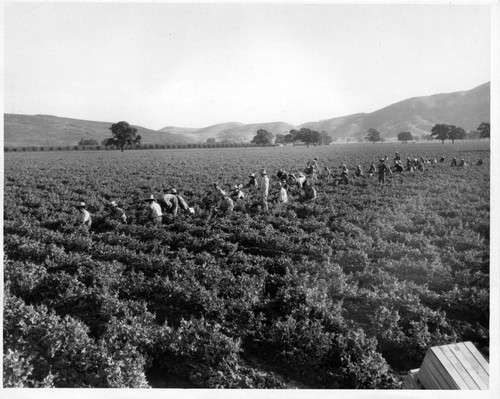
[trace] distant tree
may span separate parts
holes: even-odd
[[[115,144],[123,153],[125,145],[129,144],[130,146],[136,139],[137,129],[126,122],[122,121],[112,125],[109,129],[111,130],[113,136],[111,140],[113,141],[111,143],[108,139],[106,146],[107,145]]]
[[[321,134],[318,131],[307,128],[301,128],[297,134],[296,137],[296,141],[301,141],[305,143],[308,148],[310,144],[321,144],[322,138]]]
[[[466,137],[466,133],[465,130],[461,127],[453,126],[455,125],[450,125],[449,128],[449,134],[448,132],[449,138],[453,142],[453,145],[455,140],[462,140]]]
[[[298,136],[299,131],[295,129],[291,129],[289,133],[290,134],[284,135],[285,143],[292,143],[292,144],[298,141],[297,134]]]
[[[133,143],[139,145],[140,147],[142,139],[141,135],[137,135],[133,141]]]
[[[78,146],[97,146],[99,143],[94,139],[83,139],[83,138],[78,142]]]
[[[436,124],[431,130],[431,136],[442,141],[443,145],[445,140],[449,139],[450,126],[445,124]]]
[[[216,139],[214,138],[208,138],[206,141],[207,144],[216,144]]]
[[[320,134],[321,138],[321,144],[325,145],[329,145],[333,140],[333,139],[326,131],[322,131]]]
[[[273,143],[274,135],[266,130],[264,129],[259,129],[254,137],[251,142],[253,144],[265,146],[270,145]]]
[[[275,144],[285,144],[286,140],[285,142],[285,135],[283,134],[277,134],[276,133]]]
[[[483,138],[490,138],[490,123],[485,122],[481,122],[477,129],[478,130],[480,131],[480,137]]]
[[[398,140],[403,142],[405,143],[413,140],[413,136],[411,132],[399,132],[397,136]]]
[[[413,136],[413,139],[415,142],[420,141],[421,137],[419,136]]]
[[[379,131],[373,128],[369,128],[368,131],[367,135],[365,138],[366,141],[369,141],[373,143],[381,141],[383,141],[383,139]]]

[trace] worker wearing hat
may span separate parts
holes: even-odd
[[[255,173],[250,173],[248,177],[249,177],[250,180],[249,181],[245,186],[245,188],[251,188],[256,189],[258,188],[258,184],[256,178]]]
[[[147,203],[147,207],[148,211],[146,217],[146,222],[152,221],[155,224],[161,224],[162,220],[162,213],[160,205],[155,201],[154,195],[149,195],[151,196],[142,200]]]
[[[81,201],[80,201],[75,206],[78,212],[75,221],[77,224],[86,226],[86,227],[90,228],[92,223],[90,213],[86,210],[86,206],[85,202]]]
[[[378,171],[378,179],[379,183],[384,184],[385,182],[385,175],[389,173],[390,171],[388,167],[385,162],[385,159],[381,159],[379,160]]]
[[[234,186],[232,192],[231,190],[230,196],[234,201],[243,200],[244,198],[244,194],[242,190],[241,191],[242,186],[241,184],[237,185]]]
[[[164,192],[163,199],[165,203],[167,212],[172,214],[174,218],[177,216],[179,205],[177,195],[177,190],[174,188],[170,189],[165,189]]]
[[[127,217],[125,213],[122,209],[118,207],[118,205],[115,201],[111,201],[109,204],[110,209],[111,207],[110,213],[109,215],[111,219],[125,223],[127,222]]]
[[[261,200],[263,208],[264,211],[268,211],[268,202],[267,202],[269,194],[269,179],[267,175],[266,169],[262,169],[261,172],[262,179],[261,184],[260,190],[261,194]]]
[[[232,213],[234,209],[234,202],[229,196],[227,193],[225,193],[220,203],[216,209],[216,211],[224,215],[226,215]]]

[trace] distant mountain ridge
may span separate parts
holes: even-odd
[[[136,126],[145,143],[162,144],[184,144],[205,141],[211,137],[218,141],[239,142],[250,142],[260,128],[275,134],[287,134],[290,130],[305,127],[320,131],[325,131],[334,138],[356,138],[365,137],[368,128],[375,128],[386,138],[396,137],[399,132],[408,131],[417,136],[429,134],[433,126],[438,123],[452,124],[463,127],[467,131],[476,129],[481,122],[490,122],[490,81],[470,90],[410,98],[390,105],[370,113],[359,113],[313,122],[307,122],[298,126],[283,122],[275,122],[244,124],[239,122],[226,122],[202,128],[190,128],[167,126],[157,131]],[[88,139],[92,138],[100,142],[110,136],[109,126],[113,123],[89,121],[45,115],[34,115],[4,114],[4,146],[15,146],[75,145],[81,138]]]
[[[395,137],[400,131],[409,131],[415,135],[429,134],[433,126],[438,123],[452,124],[463,127],[466,131],[475,130],[482,121],[490,122],[490,83],[488,82],[471,90],[420,97],[416,97],[398,102],[371,113],[357,114],[315,122],[308,122],[299,127],[307,127],[320,131],[324,130],[334,137],[359,137],[364,136],[369,128],[374,128],[380,131],[383,137]]]

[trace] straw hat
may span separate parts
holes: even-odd
[[[255,177],[255,173],[251,173],[251,175],[250,173],[248,177]]]
[[[81,201],[78,203],[77,202],[76,208],[85,208],[86,206],[85,202]]]
[[[177,194],[177,190],[174,188],[173,188],[169,191],[173,194]]]
[[[154,195],[151,194],[149,198],[146,198],[142,200],[144,201],[155,201],[155,199]]]
[[[118,205],[115,201],[111,201],[109,205],[113,207],[117,207]]]

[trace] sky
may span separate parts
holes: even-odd
[[[281,121],[296,125],[361,112],[371,112],[407,98],[471,89],[490,80],[491,1],[477,3],[412,3],[379,4],[289,3],[284,4],[232,3],[215,4],[127,3],[4,3],[4,113],[45,114],[88,120],[114,122],[122,120],[154,130],[169,126],[199,128],[223,122],[259,123]]]

